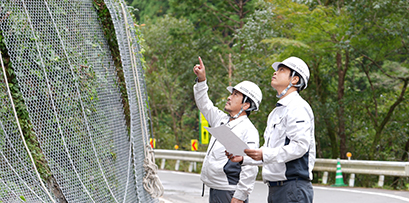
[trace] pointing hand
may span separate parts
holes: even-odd
[[[193,69],[194,72],[197,76],[198,77],[198,81],[201,82],[206,80],[206,76],[205,67],[200,57],[200,56],[198,57],[200,64],[196,64]]]

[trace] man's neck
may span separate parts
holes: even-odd
[[[229,122],[239,118],[243,116],[247,115],[245,111],[243,111],[237,118],[233,118],[233,116],[234,116],[239,112],[235,113],[230,113],[229,116],[230,114]]]
[[[286,92],[287,93],[283,95],[280,99],[280,100],[284,98],[288,95],[295,91],[297,91],[297,88],[296,87],[292,87]],[[281,93],[283,90],[280,92]]]

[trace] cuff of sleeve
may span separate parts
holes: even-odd
[[[241,165],[251,165],[249,164],[253,161],[252,160],[251,158],[247,156],[243,156],[243,159]]]
[[[247,156],[244,156],[243,159],[243,161],[241,165],[244,166],[249,165],[256,166],[260,166],[264,163],[260,160],[261,161],[256,161],[251,158]]]
[[[262,149],[263,151],[263,162],[266,163],[271,163],[275,161],[277,161],[276,158],[278,153],[278,149],[274,148],[270,148],[266,147]]]
[[[197,81],[195,85],[194,84],[194,89],[197,90],[201,90],[206,88],[207,86],[207,82],[206,84],[207,80],[200,82]]]
[[[206,80],[199,82],[197,76],[195,80],[196,84],[197,85],[202,86],[206,84],[207,80]]]
[[[233,197],[242,201],[245,201],[247,199],[248,195],[246,191],[236,190],[233,196]]]

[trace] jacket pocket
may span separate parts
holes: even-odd
[[[283,135],[284,136],[286,131],[285,120],[284,118],[280,118],[273,121],[272,126],[273,127],[271,133],[272,131],[276,138],[276,140],[282,140],[284,139]],[[272,147],[278,147],[274,145],[273,145]]]

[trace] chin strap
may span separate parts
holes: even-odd
[[[229,113],[230,118],[231,118],[235,119],[239,117],[239,116],[243,111],[244,110],[243,107],[248,97],[246,95],[243,101],[243,104],[239,112],[239,113],[232,117],[232,115],[231,117]]]

